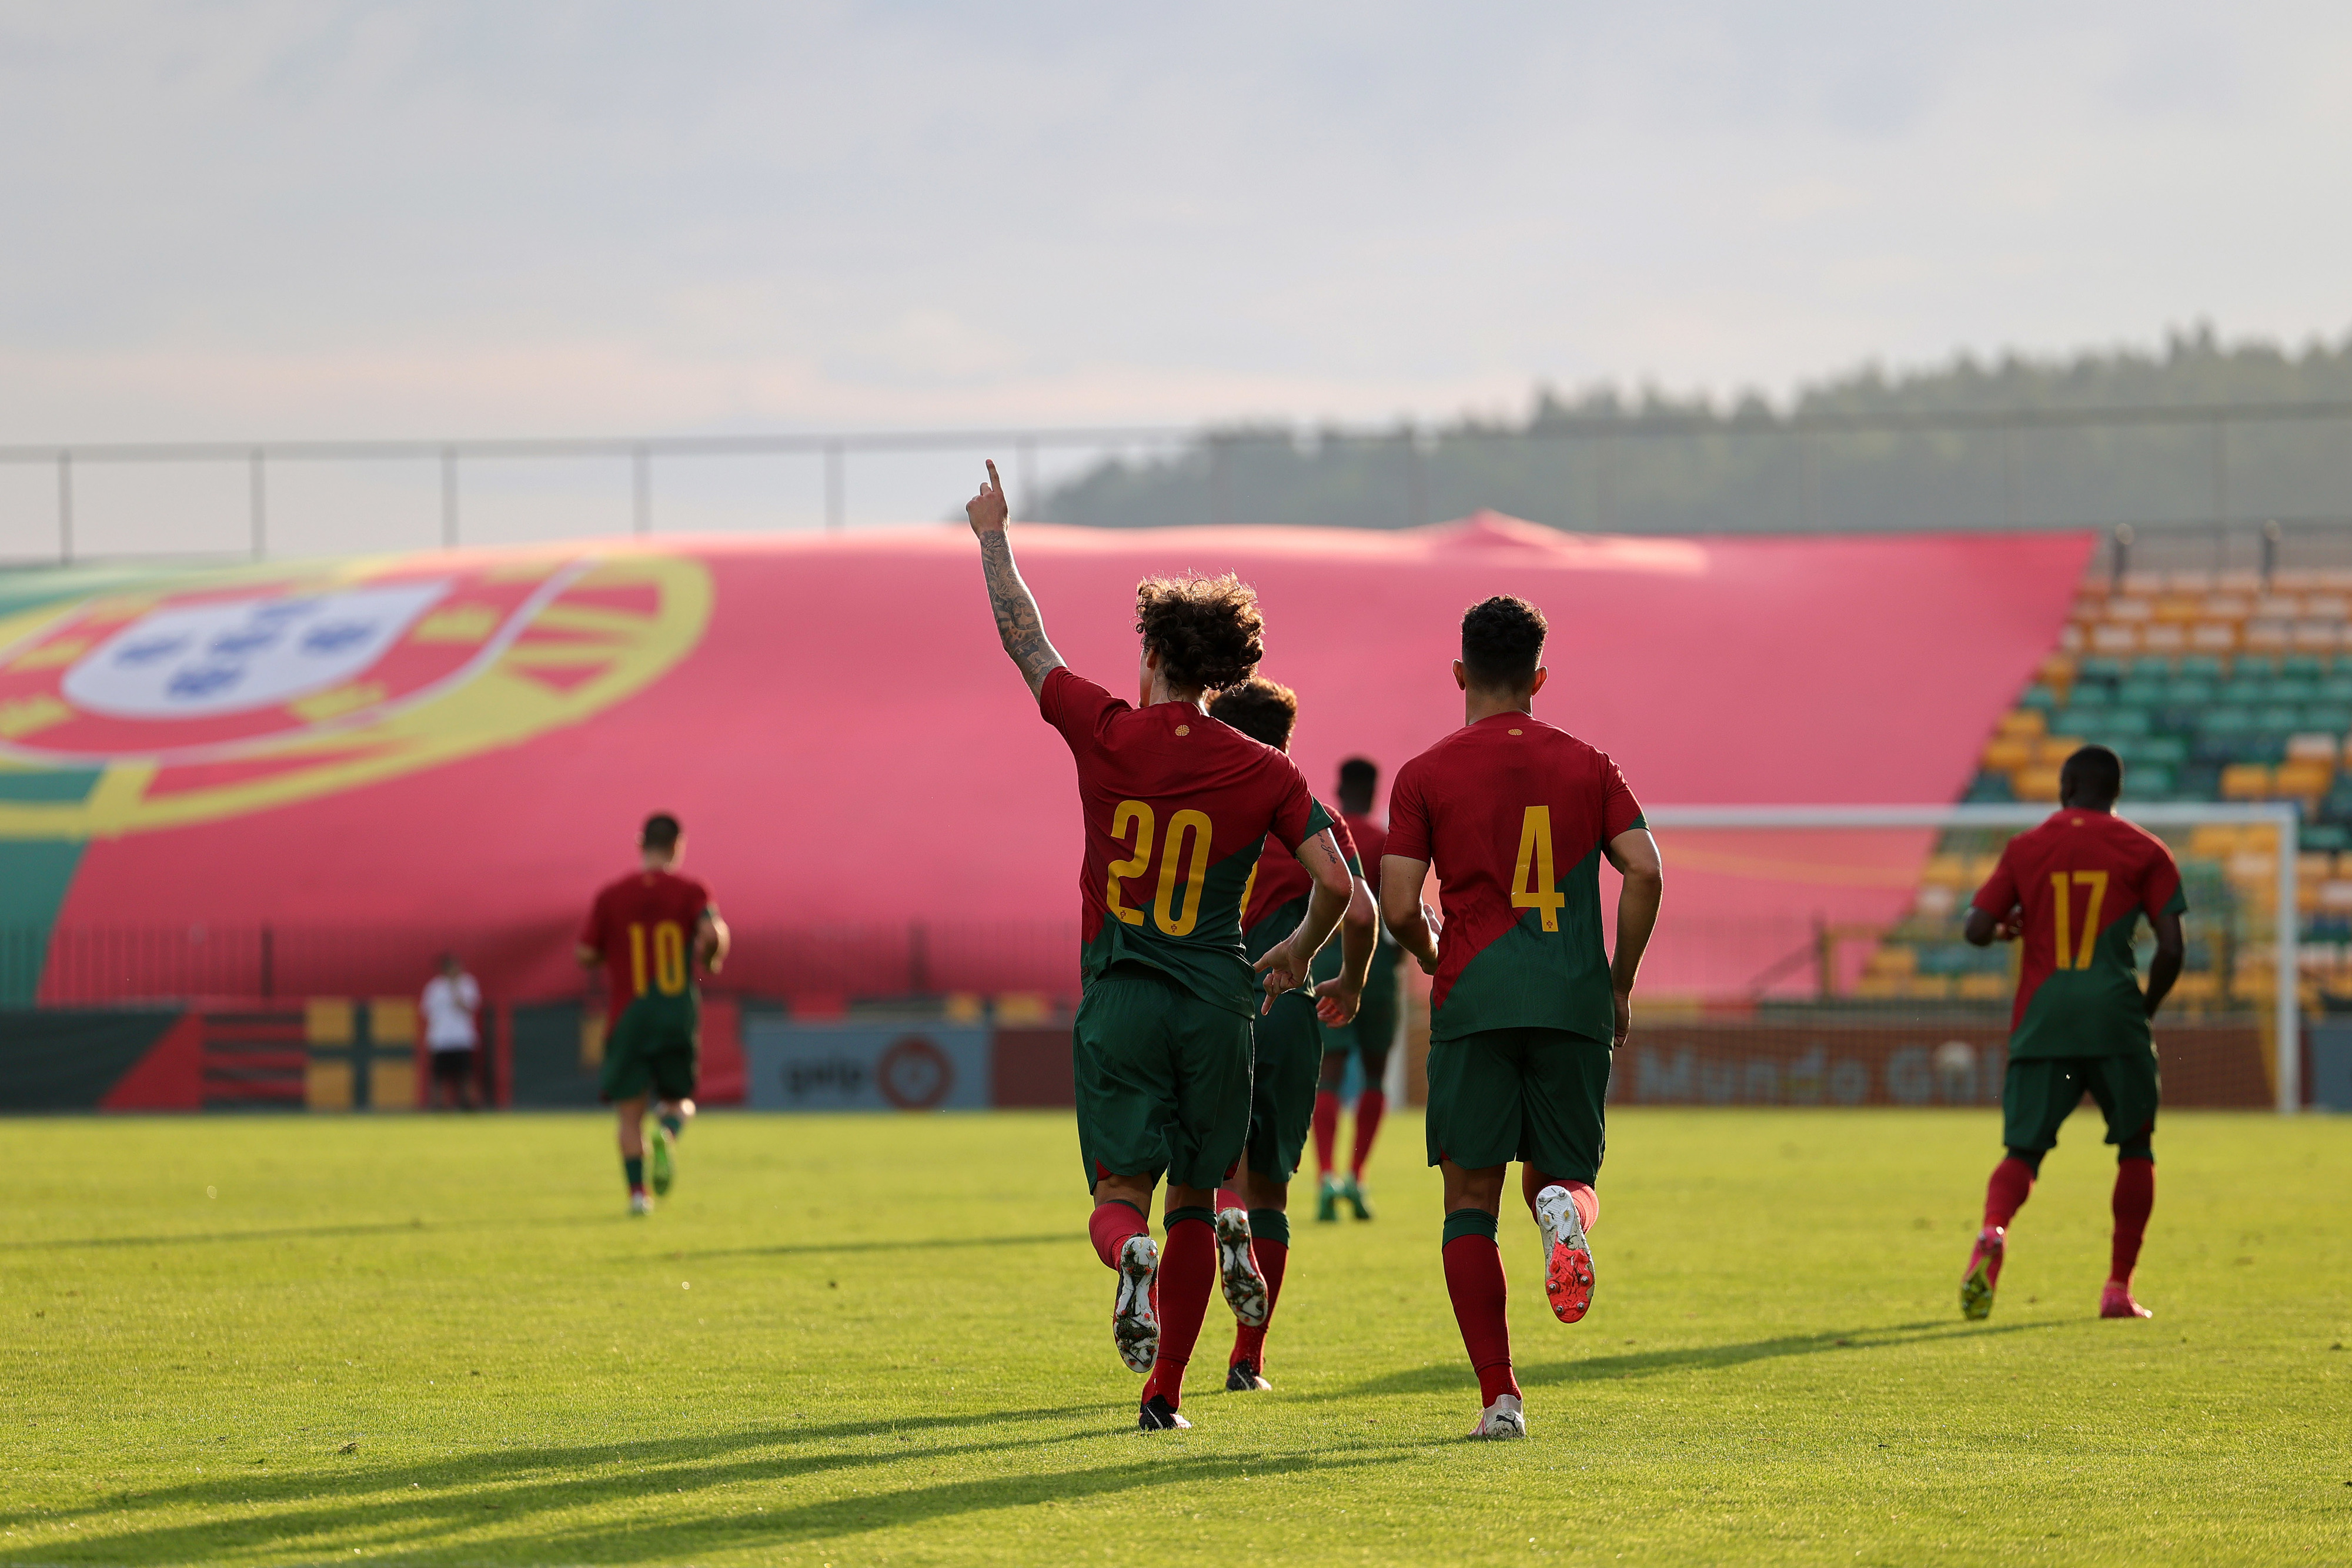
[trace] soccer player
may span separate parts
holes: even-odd
[[[1318,1221],[1336,1221],[1340,1201],[1349,1203],[1359,1221],[1373,1218],[1363,1187],[1363,1173],[1386,1107],[1384,1078],[1397,1028],[1401,987],[1400,948],[1382,926],[1357,1014],[1346,1024],[1326,1027],[1313,1127],[1318,1175]],[[1379,770],[1371,761],[1357,757],[1340,764],[1338,790],[1343,824],[1370,877],[1379,878],[1387,828],[1371,813]],[[1356,1103],[1353,1148],[1349,1176],[1340,1179],[1334,1167],[1341,1087],[1351,1052],[1360,1063],[1361,1087]]]
[[[667,812],[647,817],[640,837],[641,868],[600,890],[578,937],[577,954],[583,967],[604,967],[609,996],[600,1097],[616,1106],[620,1148],[632,1215],[646,1216],[653,1207],[646,1185],[644,1122],[650,1105],[654,1114],[652,1191],[667,1195],[674,1177],[673,1150],[694,1107],[698,1077],[699,1004],[694,965],[716,976],[730,948],[730,934],[705,883],[677,874],[685,846],[678,820]]]
[[[1335,823],[1333,833],[1351,873],[1350,901],[1342,923],[1339,952],[1327,946],[1314,967],[1316,977],[1337,984],[1322,997],[1290,990],[1272,998],[1255,1024],[1252,1103],[1245,1162],[1233,1192],[1220,1191],[1216,1225],[1222,1263],[1229,1279],[1239,1266],[1254,1273],[1265,1294],[1264,1316],[1238,1322],[1224,1385],[1229,1392],[1265,1390],[1264,1346],[1285,1277],[1290,1239],[1286,1207],[1288,1186],[1303,1155],[1315,1109],[1317,1071],[1323,1043],[1322,1016],[1343,1021],[1357,1009],[1377,940],[1375,905],[1345,823]],[[1242,920],[1246,954],[1255,961],[1292,934],[1307,913],[1313,883],[1299,862],[1269,839],[1247,886]],[[1296,694],[1262,675],[1220,692],[1209,706],[1210,715],[1253,738],[1286,754],[1297,712]]]
[[[1972,1321],[1989,1316],[2005,1255],[2008,1226],[2027,1197],[2062,1125],[2087,1091],[2105,1114],[2107,1143],[2117,1146],[2110,1269],[2098,1308],[2102,1318],[2149,1318],[2130,1288],[2154,1195],[2152,1135],[2159,1102],[2159,1077],[2149,1020],[2179,977],[2185,948],[2180,916],[2186,906],[2178,866],[2161,841],[2113,815],[2124,776],[2117,754],[2095,744],[2077,749],[2061,768],[2061,809],[2040,826],[2011,840],[1966,914],[1965,936],[1975,946],[2009,939],[2023,941],[2003,1093],[2004,1157],[1990,1177],[1981,1228],[1960,1286],[1962,1314]],[[2137,977],[2133,939],[2144,913],[2157,943],[2144,992]]]
[[[1521,1392],[1513,1374],[1496,1227],[1507,1161],[1523,1161],[1523,1193],[1542,1233],[1548,1299],[1563,1323],[1583,1317],[1594,1287],[1587,1233],[1598,1218],[1594,1185],[1604,1155],[1604,1106],[1613,1048],[1626,1039],[1635,973],[1654,925],[1663,887],[1659,857],[1636,801],[1610,757],[1531,715],[1532,699],[1548,679],[1540,660],[1548,623],[1532,604],[1496,596],[1465,612],[1454,676],[1465,697],[1465,725],[1405,765],[1395,778],[1381,876],[1381,912],[1402,946],[1433,976],[1427,1139],[1429,1163],[1441,1167],[1446,1213],[1442,1248],[1446,1284],[1485,1406],[1472,1437],[1517,1439],[1527,1435]],[[1602,946],[1598,865],[1603,856],[1622,874],[1613,963]],[[1443,919],[1433,919],[1419,897],[1431,865],[1437,873]]]
[[[420,1001],[431,1065],[432,1099],[470,1111],[477,1108],[478,1014],[482,1003],[478,984],[454,952],[442,955],[439,972],[423,988]]]
[[[1269,833],[1301,862],[1314,885],[1305,919],[1256,965],[1270,995],[1296,987],[1349,905],[1351,880],[1327,817],[1289,758],[1208,716],[1203,695],[1247,680],[1263,653],[1255,591],[1231,576],[1148,579],[1138,585],[1139,703],[1132,706],[1071,672],[1045,637],[1037,607],[1013,560],[1003,486],[991,462],[988,481],[967,506],[1001,642],[1076,759],[1084,830],[1082,996],[1073,1037],[1079,1149],[1095,1206],[1088,1228],[1100,1259],[1118,1274],[1112,1337],[1129,1368],[1148,1375],[1139,1409],[1141,1430],[1183,1427],[1181,1385],[1219,1267],[1212,1205],[1218,1184],[1242,1155],[1251,1120],[1251,1018],[1260,1006],[1259,981],[1244,954],[1240,917],[1244,892]],[[1152,1193],[1166,1176],[1165,1258],[1149,1234]],[[1263,1321],[1265,1298],[1228,1294],[1238,1317]]]

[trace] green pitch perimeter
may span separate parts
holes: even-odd
[[[2024,1213],[1993,1319],[1963,1325],[1954,1295],[1998,1130],[1993,1113],[1633,1111],[1614,1116],[1591,1317],[1565,1330],[1544,1311],[1531,1223],[1506,1217],[1515,1330],[1533,1441],[1507,1447],[1464,1442],[1476,1403],[1439,1279],[1437,1197],[1414,1119],[1395,1118],[1374,1171],[1378,1222],[1300,1226],[1263,1396],[1218,1393],[1231,1324],[1213,1302],[1184,1433],[1142,1437],[1107,1326],[1113,1283],[1088,1249],[1070,1124],[1050,1114],[830,1119],[709,1116],[690,1134],[677,1193],[651,1221],[627,1219],[605,1122],[586,1117],[30,1121],[5,1124],[12,1179],[0,1236],[0,1563],[2345,1563],[2352,1545],[2352,1122],[2183,1114],[2168,1118],[2141,1290],[2153,1322],[2097,1322],[2110,1160],[2078,1121]]]

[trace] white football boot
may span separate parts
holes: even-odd
[[[1528,1436],[1520,1396],[1503,1395],[1485,1409],[1477,1424],[1468,1435],[1473,1438],[1503,1440],[1524,1439]]]
[[[1230,1207],[1217,1214],[1214,1228],[1223,1294],[1238,1322],[1244,1327],[1260,1328],[1269,1320],[1271,1305],[1268,1287],[1254,1256],[1247,1210]]]
[[[1155,1242],[1146,1234],[1129,1237],[1121,1249],[1113,1319],[1114,1340],[1123,1363],[1138,1375],[1148,1374],[1155,1364],[1160,1339],[1160,1325],[1154,1303],[1158,1253]]]
[[[1534,1207],[1542,1236],[1547,1297],[1557,1318],[1565,1324],[1579,1322],[1589,1311],[1595,1282],[1589,1240],[1571,1194],[1564,1186],[1553,1185],[1538,1191]]]

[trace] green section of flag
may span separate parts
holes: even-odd
[[[36,999],[57,912],[75,873],[85,843],[77,840],[0,841],[0,1006],[28,1006]]]

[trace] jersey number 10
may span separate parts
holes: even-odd
[[[663,996],[683,994],[688,980],[683,929],[676,922],[663,921],[652,927],[653,987]],[[628,926],[634,992],[641,996],[648,991],[646,928],[642,923],[633,923]]]
[[[1535,908],[1540,912],[1541,929],[1549,934],[1559,931],[1559,914],[1568,900],[1558,889],[1549,806],[1537,805],[1525,808],[1511,891],[1511,902],[1514,908]]]
[[[1192,934],[1198,920],[1211,855],[1213,831],[1210,817],[1195,809],[1177,810],[1170,819],[1151,917],[1160,931],[1178,937]],[[1108,911],[1126,925],[1142,925],[1146,917],[1143,910],[1126,907],[1121,902],[1121,880],[1144,875],[1151,863],[1155,835],[1155,813],[1149,802],[1129,800],[1117,806],[1111,827],[1112,836],[1124,841],[1132,830],[1132,856],[1108,866],[1106,896]]]
[[[2100,916],[2110,873],[2103,870],[2051,873],[2053,900],[2055,968],[2086,970],[2092,967],[2095,943],[2100,928]],[[2078,951],[2070,955],[2070,921],[2073,887],[2088,887],[2089,894]]]

